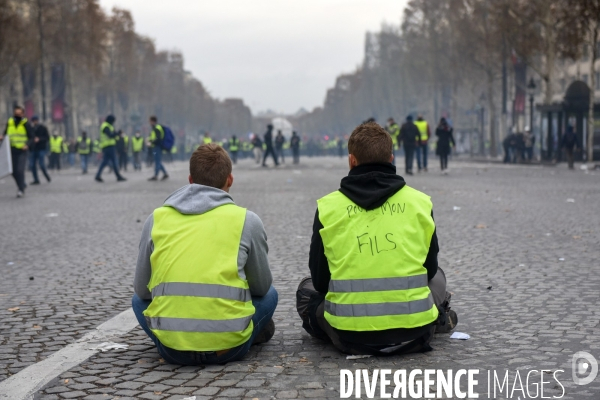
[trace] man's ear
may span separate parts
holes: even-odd
[[[188,178],[189,184],[193,184],[194,183],[191,175],[189,175]]]
[[[358,162],[356,158],[353,154],[349,154],[348,158],[349,164],[349,168],[350,170],[357,166],[358,166]]]
[[[392,163],[393,163],[393,162],[395,158],[396,157],[392,154],[390,158],[390,161],[388,162]]]

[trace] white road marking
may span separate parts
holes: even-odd
[[[138,324],[132,309],[130,308],[100,325],[94,330],[86,334],[82,338],[35,364],[31,365],[0,383],[0,399],[21,400],[31,400],[37,391],[64,372],[78,365],[99,351],[90,349],[91,344],[100,343],[124,334],[135,328]]]

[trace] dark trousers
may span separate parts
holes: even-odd
[[[238,159],[238,150],[234,150],[236,151],[230,151],[230,156],[233,163],[236,164]]]
[[[325,301],[321,300],[323,295],[315,290],[311,278],[304,278],[300,284],[296,294],[297,310],[303,322],[303,326],[311,336],[331,341],[336,348],[344,353],[353,354],[378,354],[377,347],[370,348],[368,344],[353,344],[347,342],[340,336],[340,332],[331,326],[324,316],[324,307]],[[406,329],[405,337],[395,337],[394,342],[387,345],[397,347],[399,349],[389,354],[405,354],[418,351],[426,351],[431,349],[428,344],[432,336],[433,325],[432,330],[428,330],[420,337],[411,336],[411,329]],[[437,274],[428,283],[435,305],[440,308],[447,298],[445,273],[439,268]],[[377,336],[380,331],[372,331],[372,337],[373,343],[378,342]],[[316,331],[314,324],[318,325],[319,335]]]
[[[127,171],[128,157],[127,153],[125,152],[120,152],[118,153],[119,167],[122,171],[123,170]]]
[[[263,165],[267,165],[265,163],[267,158],[269,154],[271,154],[274,161],[275,165],[278,165],[277,155],[272,146],[267,146],[267,148],[264,154],[263,159]]]
[[[425,169],[427,169],[428,161],[428,144],[422,144],[421,146],[417,146],[416,149],[416,155],[418,167],[418,170]]]
[[[19,191],[24,191],[26,187],[25,178],[26,165],[27,165],[28,151],[11,147],[12,167],[13,171],[12,175],[18,187]]]
[[[299,156],[300,158],[299,152],[299,148],[292,148],[293,156],[293,162],[294,164],[298,164],[299,162]]]
[[[119,169],[116,158],[115,146],[109,146],[102,149],[103,154],[103,158],[97,173],[95,177],[100,178],[103,170],[106,166],[111,166],[115,174],[118,179],[122,178],[119,172]]]
[[[252,296],[252,303],[255,309],[255,313],[252,318],[254,328],[250,339],[246,342],[222,354],[219,352],[207,352],[181,351],[169,348],[162,344],[150,329],[143,313],[151,303],[151,300],[143,300],[135,294],[132,299],[132,308],[137,319],[141,327],[155,344],[159,353],[167,363],[178,365],[195,365],[224,364],[228,362],[240,360],[246,355],[257,336],[267,325],[272,318],[278,302],[278,294],[274,287],[271,287],[265,296],[261,297]]]
[[[52,170],[56,169],[59,170],[61,169],[61,154],[59,153],[55,153],[51,152],[49,158],[49,164],[48,169]]]
[[[405,156],[405,171],[408,173],[412,173],[415,148],[414,146],[406,146],[406,144],[404,148]]]
[[[280,158],[282,163],[285,163],[284,156],[284,149],[282,148],[277,148],[276,151],[278,158]]]
[[[141,152],[134,152],[133,155],[133,159],[134,169],[139,170],[141,170]]]
[[[34,182],[39,182],[37,170],[37,166],[38,164],[47,181],[50,182],[51,180],[46,168],[45,164],[45,160],[46,150],[36,150],[31,153],[30,160],[30,166],[33,176]]]
[[[162,163],[162,149],[159,147],[154,147],[154,154],[153,152],[154,158],[155,174],[156,178],[158,176],[160,171],[162,171],[165,177],[166,176],[168,175]]]
[[[441,170],[443,171],[447,169],[448,167],[448,154],[443,154],[443,153],[438,156],[440,156],[440,160]]]
[[[566,155],[568,163],[569,169],[574,169],[574,148],[565,148]]]

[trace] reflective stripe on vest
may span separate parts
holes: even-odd
[[[239,140],[237,139],[230,139],[229,144],[230,144],[230,148],[228,148],[232,151],[238,151],[239,149]]]
[[[414,123],[417,127],[420,133],[420,140],[423,141],[427,141],[429,137],[428,134],[428,125],[426,121],[420,121],[416,120],[418,121],[414,121]]]
[[[217,351],[234,348],[248,341],[254,328],[251,319],[255,311],[251,299],[248,283],[238,268],[237,259],[243,227],[245,222],[246,210],[233,204],[227,204],[200,215],[185,215],[170,207],[166,206],[156,209],[153,215],[152,238],[154,249],[150,259],[152,272],[148,287],[152,294],[152,302],[144,313],[152,331],[164,346],[182,351]],[[211,244],[199,248],[199,243]]]
[[[51,153],[56,153],[60,154],[62,151],[62,145],[63,141],[62,137],[58,136],[57,137],[51,136],[50,139],[50,149]]]
[[[82,155],[86,155],[90,153],[90,148],[91,140],[90,138],[86,138],[84,143],[82,137],[79,137],[77,141],[78,143],[78,153]],[[82,143],[86,144],[84,145],[86,146],[82,147]]]
[[[325,306],[325,318],[334,328],[352,331],[375,331],[400,328],[415,328],[430,324],[437,320],[438,312],[429,290],[427,272],[423,265],[427,256],[435,226],[431,214],[432,206],[429,197],[412,188],[405,186],[385,202],[381,207],[368,211],[359,207],[339,191],[329,194],[318,201],[319,218],[324,227],[320,231],[331,276]]]
[[[115,146],[116,144],[116,140],[113,136],[112,138],[105,134],[104,130],[107,126],[111,132],[112,133],[114,133],[114,126],[107,122],[103,122],[100,129],[100,138],[99,143],[101,148],[103,149],[110,146]]]
[[[24,148],[28,141],[27,132],[25,126],[27,119],[23,117],[17,126],[13,117],[10,117],[8,121],[6,133],[9,137],[10,141],[10,146],[17,149],[21,149]]]
[[[425,299],[406,302],[394,302],[363,304],[335,304],[325,300],[325,311],[332,315],[340,317],[366,317],[387,316],[403,314],[415,314],[429,311],[434,304],[431,294]]]
[[[190,332],[194,333],[201,332],[210,332],[214,333],[218,332],[222,333],[229,332],[243,331],[251,322],[252,316],[235,319],[225,320],[195,319],[179,318],[157,317],[148,319],[149,323],[150,329],[167,331]]]

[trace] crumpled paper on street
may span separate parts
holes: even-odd
[[[120,344],[112,342],[104,342],[94,346],[90,347],[91,350],[99,350],[103,352],[110,351],[108,350],[127,349],[129,345],[124,344]]]
[[[345,358],[348,360],[353,360],[358,359],[369,358],[372,356],[370,355],[349,355]]]

